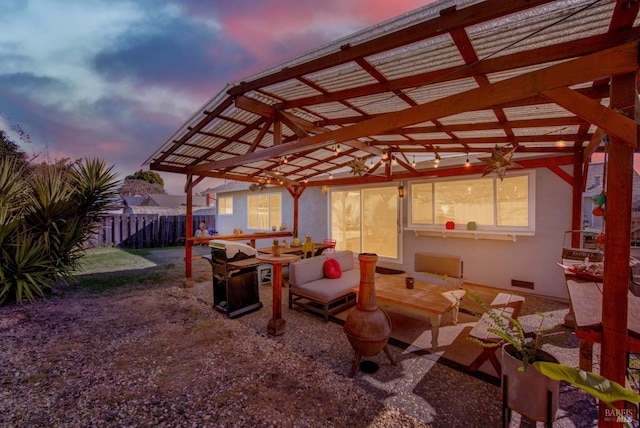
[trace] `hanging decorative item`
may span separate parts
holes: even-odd
[[[261,181],[258,183],[252,183],[249,187],[250,190],[252,191],[256,191],[258,190],[263,191],[266,187],[266,183],[265,183]]]
[[[607,179],[608,171],[608,140],[603,137],[602,141],[605,145],[604,149],[603,170],[602,190],[599,195],[594,195],[591,199],[597,206],[593,209],[592,214],[595,216],[602,216],[602,224],[601,233],[597,236],[596,241],[598,248],[604,251],[605,244],[606,208]]]
[[[500,148],[496,145],[492,151],[491,157],[485,158],[478,158],[486,165],[482,175],[482,177],[492,172],[496,172],[500,179],[503,180],[507,169],[517,168],[521,168],[520,165],[511,160],[514,153],[517,149],[519,145],[514,145],[511,149],[505,150],[504,148]]]
[[[351,167],[351,173],[354,175],[362,176],[362,174],[366,172],[368,168],[366,167],[364,159],[357,157],[351,161],[347,164]]]
[[[606,196],[603,188],[603,192],[597,195],[592,196],[591,200],[597,205],[592,211],[593,216],[604,216],[605,211],[603,207],[606,203]]]

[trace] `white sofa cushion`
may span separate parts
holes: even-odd
[[[327,255],[327,258],[335,258],[340,263],[341,269],[343,272],[354,268],[354,256],[352,251],[338,251],[331,255]]]
[[[360,279],[360,273],[359,269],[352,269],[347,271],[343,271],[341,278],[336,279],[324,278],[305,283],[295,287],[296,293],[301,294],[308,298],[323,301],[330,301],[347,294],[351,293],[350,288],[358,286]]]
[[[323,268],[323,263],[328,257],[324,255],[321,255],[305,259],[289,264],[289,281],[292,286],[298,286],[317,280],[325,278]]]
[[[300,286],[310,282],[322,279],[327,279],[324,274],[323,267],[324,262],[329,258],[335,258],[340,264],[341,269],[343,273],[354,268],[354,259],[352,251],[339,251],[330,255],[321,255],[304,259],[289,265],[289,281],[292,286]]]

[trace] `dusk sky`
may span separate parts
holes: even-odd
[[[0,127],[31,156],[50,161],[66,158],[98,157],[113,166],[122,178],[142,168],[142,164],[190,116],[229,82],[236,81],[344,36],[430,3],[426,0],[197,0],[1,0],[0,9]],[[185,176],[162,173],[168,194],[183,194]],[[32,143],[24,144],[10,128],[18,124],[30,137]],[[196,192],[218,183],[206,180],[196,188]]]

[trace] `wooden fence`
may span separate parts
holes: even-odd
[[[91,238],[87,241],[86,246],[91,247],[103,246],[129,248],[136,249],[184,245],[184,239],[180,239],[186,236],[186,215],[166,216],[161,216],[157,214],[112,214],[104,219]],[[193,215],[191,230],[193,234],[200,223],[204,222],[208,227],[215,227],[215,215]]]

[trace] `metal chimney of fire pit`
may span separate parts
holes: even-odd
[[[354,377],[362,356],[373,356],[384,350],[392,365],[396,364],[388,349],[387,344],[391,331],[391,322],[385,311],[377,307],[375,289],[375,269],[378,258],[376,254],[362,253],[358,255],[360,266],[360,281],[357,306],[349,314],[344,325],[344,331],[355,353],[352,368],[349,377]]]

